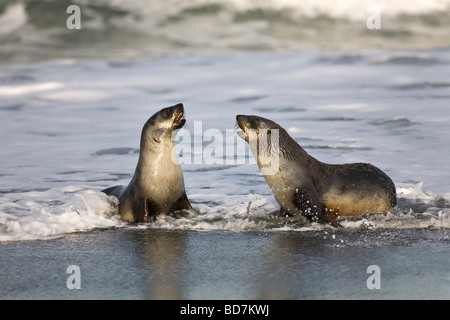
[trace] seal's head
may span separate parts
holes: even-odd
[[[172,137],[174,133],[177,130],[183,127],[186,121],[183,117],[184,115],[184,109],[183,104],[179,103],[179,104],[169,107],[164,108],[150,117],[143,127],[141,141],[141,148],[148,144],[159,144],[166,142],[172,141]]]
[[[237,124],[243,131],[237,131],[237,134],[246,141],[249,142],[249,139],[255,138],[258,139],[260,138],[262,133],[266,133],[267,135],[271,135],[273,129],[282,130],[284,131],[284,129],[276,123],[271,120],[263,118],[258,116],[248,115],[236,115]]]
[[[237,124],[242,131],[237,130],[237,134],[243,139],[249,143],[249,146],[260,168],[267,166],[267,163],[271,163],[272,168],[274,162],[276,166],[278,162],[283,160],[281,159],[301,161],[307,157],[307,154],[289,134],[278,124],[271,120],[257,116],[249,115],[236,115]],[[267,158],[271,158],[271,162],[268,162]]]
[[[250,148],[260,168],[263,175],[273,175],[279,172],[279,167],[280,145],[282,142],[282,137],[287,134],[283,128],[271,120],[256,116],[252,116],[238,115],[236,118],[237,124],[242,131],[238,130],[237,133],[241,138],[248,142]]]

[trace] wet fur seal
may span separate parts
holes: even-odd
[[[149,118],[142,129],[139,158],[133,178],[127,187],[121,186],[110,187],[101,192],[117,197],[119,201],[119,213],[122,219],[129,222],[148,222],[150,217],[160,214],[167,214],[172,211],[193,209],[186,195],[182,170],[175,151],[175,146],[172,135],[185,124],[184,113],[184,108],[181,103],[171,107],[164,108]]]
[[[277,152],[278,167],[272,172],[268,174],[263,174],[276,199],[280,206],[280,215],[302,215],[323,222],[329,222],[334,220],[339,216],[355,216],[381,212],[386,212],[397,204],[396,189],[394,183],[383,171],[368,163],[357,163],[336,165],[323,163],[308,154],[300,145],[295,142],[281,126],[271,120],[256,116],[237,115],[236,119],[241,131],[236,132],[240,137],[247,141],[261,171],[267,167],[267,162],[261,160],[262,154]],[[271,147],[274,140],[270,137],[277,135],[278,150]],[[262,138],[268,141],[265,145],[259,143]],[[252,144],[248,141],[258,141]]]

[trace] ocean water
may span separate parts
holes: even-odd
[[[385,171],[396,184],[400,204],[392,213],[343,222],[347,228],[357,228],[362,224],[377,228],[449,227],[449,202],[450,198],[448,126],[450,113],[447,103],[450,87],[448,81],[450,54],[446,51],[428,52],[395,52],[344,54],[314,52],[282,53],[189,54],[149,60],[101,61],[58,60],[24,65],[4,66],[0,73],[4,84],[0,87],[1,107],[2,168],[0,178],[0,237],[2,241],[36,239],[59,236],[71,232],[119,226],[126,227],[118,218],[111,199],[100,193],[103,188],[117,184],[129,184],[137,162],[141,129],[146,120],[160,108],[182,102],[185,106],[187,123],[175,138],[184,174],[187,193],[196,210],[186,217],[161,216],[147,227],[192,230],[299,230],[325,227],[301,221],[274,220],[271,214],[279,208],[250,153],[235,133],[236,114],[256,114],[274,120],[287,129],[294,139],[316,158],[328,163],[370,162]]]
[[[0,3],[0,160],[0,244],[2,267],[0,297],[13,298],[98,298],[319,298],[449,298],[448,251],[450,220],[450,106],[450,44],[447,35],[449,1],[417,1],[407,6],[400,2],[380,1],[382,30],[367,30],[366,23],[368,2],[362,1],[359,11],[342,2],[250,1],[99,1],[94,5],[81,0],[82,30],[68,30],[65,26],[67,6],[47,1],[8,1]],[[235,135],[236,114],[255,114],[277,121],[311,156],[328,163],[370,162],[386,172],[396,185],[399,204],[388,213],[339,220],[342,230],[296,218],[280,218],[272,214],[280,209],[245,144]],[[129,183],[137,163],[141,128],[148,118],[161,108],[183,102],[187,122],[176,138],[187,194],[195,210],[181,215],[160,216],[148,224],[128,225],[118,218],[114,199],[99,192],[105,187]],[[72,297],[61,280],[37,287],[16,269],[29,260],[43,279],[55,270],[64,271],[71,260],[60,251],[68,250],[80,258],[76,263],[91,269],[98,261],[88,255],[91,251],[100,259],[106,259],[101,247],[118,260],[144,259],[151,281],[129,283],[129,277],[120,277],[108,288],[95,281],[97,286]],[[369,295],[365,284],[367,261],[389,271],[388,294]],[[326,281],[333,290],[327,291],[320,276],[336,265],[340,276]],[[130,253],[119,243],[135,243],[141,238],[144,250]],[[257,286],[271,272],[288,275],[271,277],[266,289]],[[348,274],[362,270],[360,288]],[[315,267],[317,273],[306,279],[299,270]],[[253,270],[255,278],[244,276],[237,266]],[[143,262],[130,262],[130,269],[138,271]],[[354,255],[362,259],[353,258],[357,267],[343,263]],[[127,284],[130,290],[122,294],[116,289]],[[56,259],[48,267],[42,255]],[[341,293],[342,283],[350,283],[348,292]],[[97,280],[112,275],[96,271]],[[266,269],[255,271],[253,263],[263,265]],[[427,288],[413,295],[410,288]],[[160,238],[161,251],[152,244]],[[405,274],[396,273],[395,268],[405,268]],[[314,288],[307,293],[299,287]],[[159,272],[173,263],[174,268]],[[250,254],[250,262],[241,261]],[[171,249],[176,255],[165,256]],[[286,261],[282,268],[276,262]]]

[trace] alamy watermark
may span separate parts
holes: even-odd
[[[366,268],[366,273],[371,275],[366,279],[366,285],[369,290],[377,290],[381,289],[381,268],[377,265],[371,265]],[[71,275],[67,278],[66,285],[67,289],[71,290],[76,289],[81,289],[81,270],[79,266],[75,265],[69,265],[67,268],[66,273]]]
[[[377,29],[381,29],[381,12],[380,7],[375,5],[372,5],[367,8],[366,13],[371,15],[367,18],[366,23],[367,29],[372,30]]]
[[[71,15],[66,19],[66,25],[69,30],[77,29],[81,29],[81,8],[77,5],[71,5],[67,7],[66,13]],[[371,15],[366,19],[366,25],[369,30],[377,29],[381,29],[381,10],[379,6],[375,5],[367,6],[366,13]]]
[[[240,138],[234,129],[227,129],[223,131],[215,128],[211,128],[203,131],[202,121],[194,121],[194,129],[193,133],[184,128],[177,131],[171,139],[177,144],[172,154],[172,162],[188,165],[191,164],[243,165],[241,164],[258,164],[263,175],[273,175],[277,173],[279,169],[279,158],[280,154],[279,145],[279,129],[274,129],[270,130],[266,129],[248,129],[244,132],[240,131]]]
[[[66,273],[71,275],[67,278],[66,285],[66,287],[70,290],[77,289],[81,289],[81,271],[79,266],[75,265],[69,265],[67,268]]]
[[[66,25],[69,30],[77,29],[77,30],[81,29],[81,8],[77,5],[71,5],[67,7],[66,13],[71,15],[66,19]],[[370,15],[367,19],[366,22],[367,29],[372,30],[377,29],[381,29],[381,10],[379,6],[375,5],[367,6],[366,13]]]
[[[369,265],[366,271],[367,274],[372,274],[367,278],[366,283],[367,288],[371,290],[376,289],[381,289],[381,270],[379,266],[377,265]]]
[[[79,6],[75,5],[69,5],[66,11],[67,14],[72,14],[67,18],[66,23],[66,25],[69,30],[76,29],[81,29],[81,10]]]

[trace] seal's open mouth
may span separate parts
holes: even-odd
[[[185,112],[181,111],[180,112],[175,118],[173,123],[173,127],[176,129],[179,129],[184,126],[184,125],[186,121],[183,117]]]
[[[176,118],[175,117],[175,122],[178,122],[183,116],[183,112],[180,112]]]

